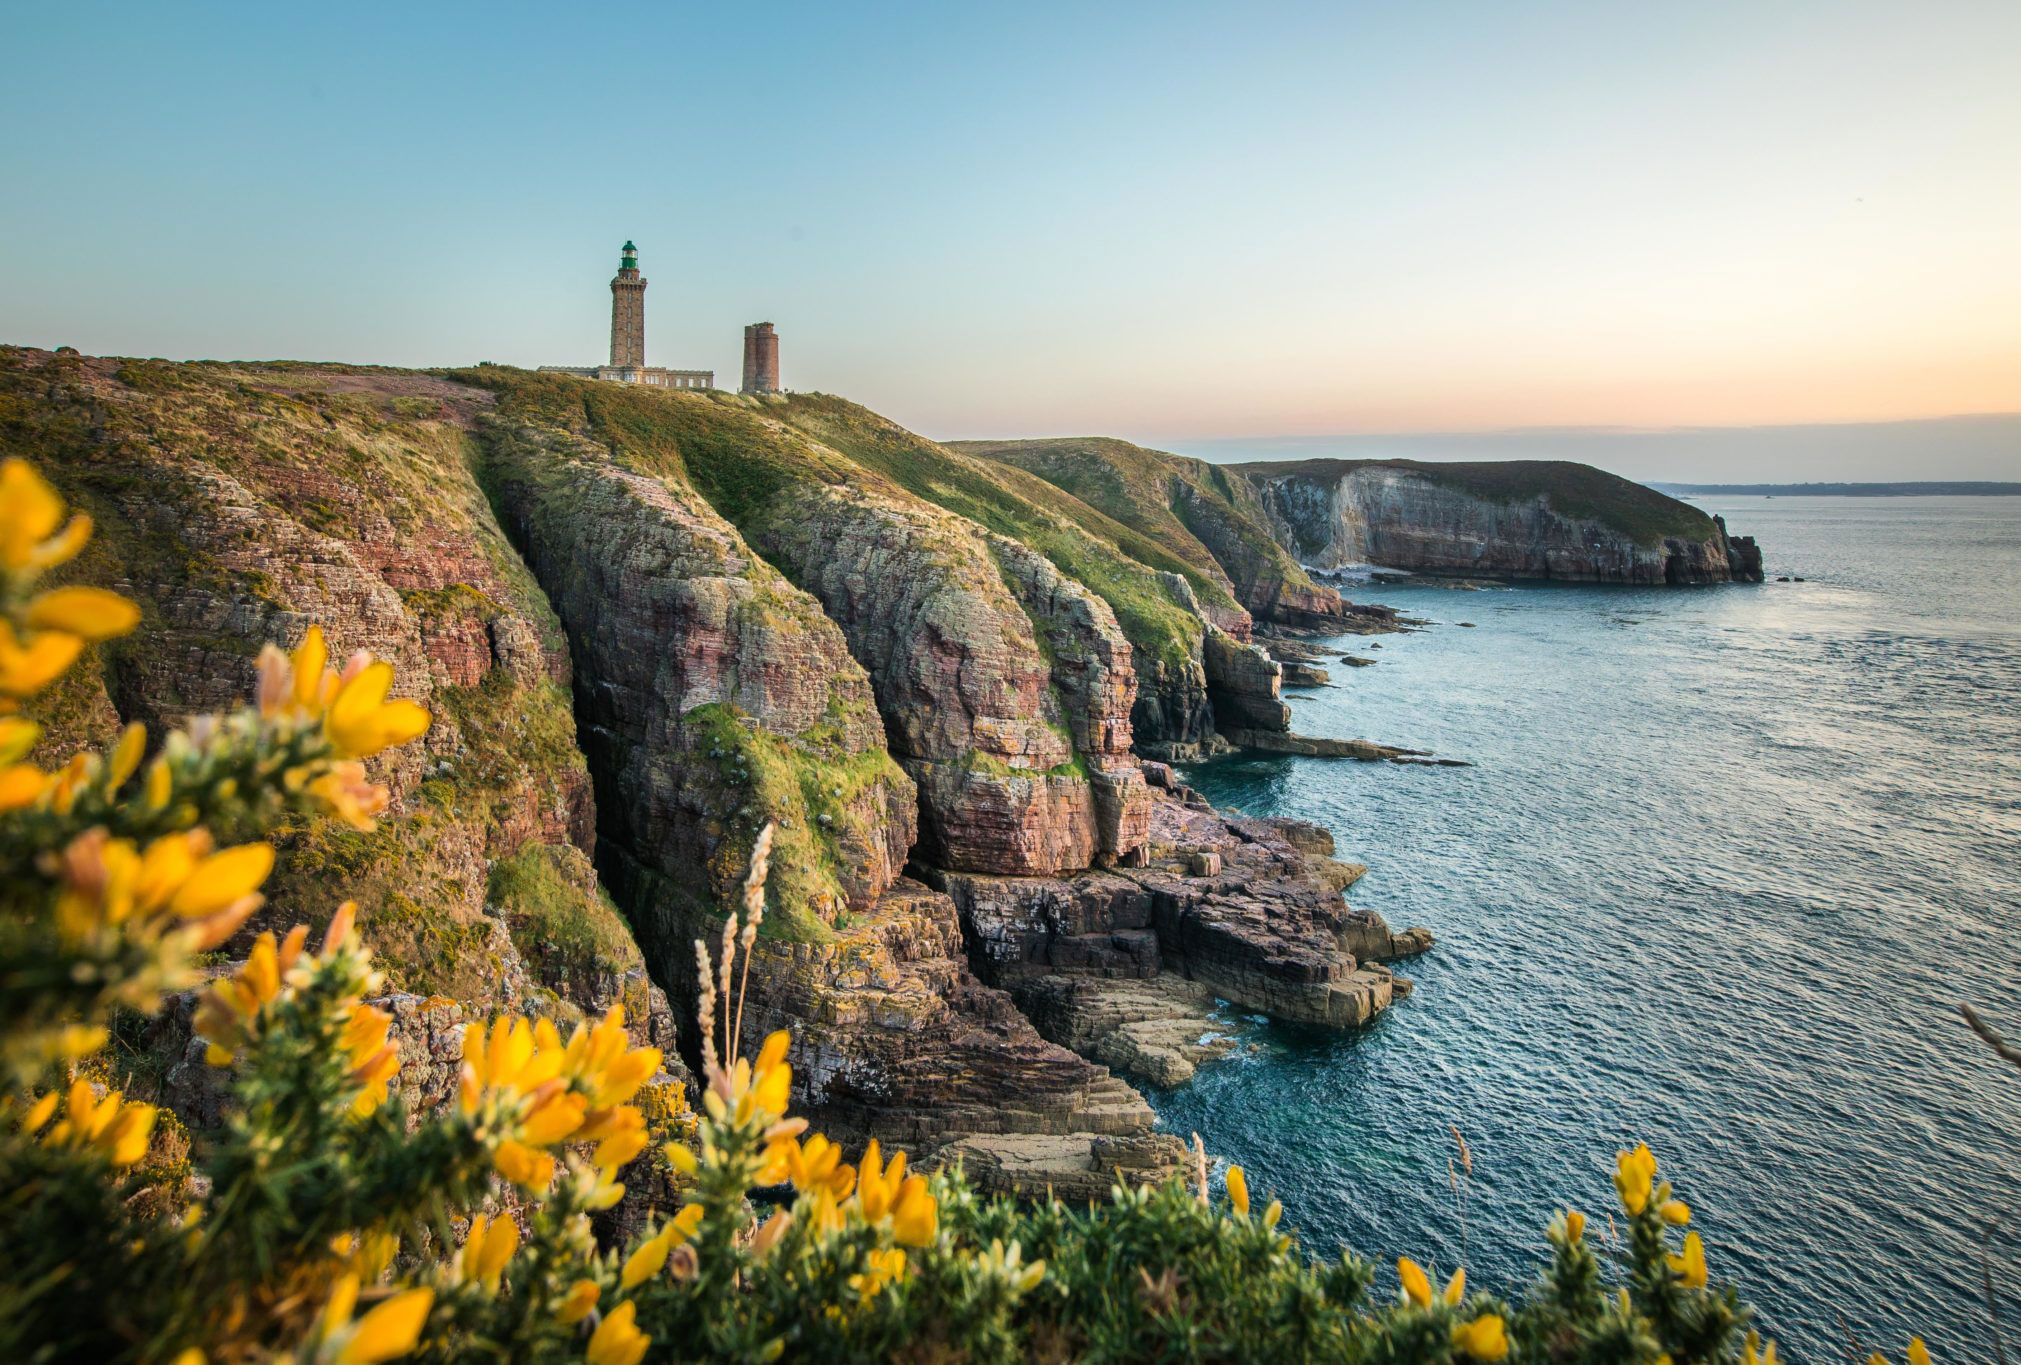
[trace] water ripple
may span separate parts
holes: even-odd
[[[1368,1029],[1345,1039],[1259,1023],[1242,1026],[1251,1048],[1155,1101],[1169,1125],[1246,1164],[1314,1244],[1470,1266],[1487,1282],[1516,1291],[1538,1263],[1542,1227],[1559,1204],[1607,1209],[1613,1150],[1646,1137],[1696,1206],[1714,1265],[1745,1283],[1771,1330],[1805,1356],[1839,1355],[1846,1330],[1897,1353],[1909,1330],[1922,1330],[1941,1359],[1989,1354],[1977,1241],[1988,1219],[2021,1203],[2021,1081],[1965,1032],[1952,1003],[1968,999],[2009,1020],[2021,1015],[2021,499],[1781,500],[1715,508],[1770,547],[1771,570],[1812,581],[1704,591],[1535,588],[1468,593],[1401,585],[1364,594],[1436,621],[1479,624],[1385,640],[1379,663],[1293,701],[1297,729],[1426,747],[1476,760],[1475,769],[1410,769],[1248,756],[1195,768],[1190,778],[1220,804],[1321,820],[1372,871],[1351,898],[1401,924],[1430,924],[1441,947],[1409,968],[1421,990]],[[2021,1301],[2014,1228],[1991,1241],[2001,1298]],[[1451,1188],[1449,1123],[1467,1135],[1476,1174],[1464,1203]]]

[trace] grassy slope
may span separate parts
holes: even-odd
[[[1232,604],[1231,578],[1239,589],[1264,576],[1309,591],[1314,585],[1295,559],[1278,544],[1248,489],[1230,478],[1221,466],[1106,437],[954,442],[951,447],[1025,469],[1081,499],[1183,560],[1203,601]],[[1199,507],[1212,509],[1232,543],[1240,546],[1240,562],[1224,563],[1197,534],[1183,489]],[[1212,592],[1202,590],[1202,581],[1213,583]]]
[[[749,526],[777,492],[808,479],[919,497],[1031,546],[1108,602],[1136,650],[1173,661],[1197,658],[1201,625],[1162,590],[1154,570],[1185,572],[1188,566],[1147,539],[1037,478],[944,449],[844,400],[814,394],[755,399],[715,392],[659,391],[495,368],[457,375],[499,391],[502,409],[597,440],[636,469],[688,481],[732,524]]]
[[[1645,546],[1673,536],[1692,541],[1706,540],[1717,533],[1708,514],[1648,487],[1581,463],[1560,461],[1425,462],[1408,460],[1315,459],[1298,461],[1252,462],[1228,467],[1255,476],[1302,476],[1328,481],[1354,469],[1373,466],[1401,469],[1485,500],[1508,504],[1544,497],[1554,511],[1572,520],[1591,520],[1618,530]]]

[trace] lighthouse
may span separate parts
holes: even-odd
[[[618,272],[611,280],[611,332],[609,364],[590,367],[542,365],[539,370],[586,378],[678,389],[709,389],[714,387],[714,372],[707,370],[682,370],[646,366],[644,300],[647,282],[638,269],[638,249],[632,241],[624,242]]]
[[[620,369],[643,369],[645,365],[645,326],[644,303],[647,282],[639,272],[636,247],[629,239],[622,248],[621,261],[617,274],[611,281],[612,307],[610,367]]]

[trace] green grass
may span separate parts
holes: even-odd
[[[684,480],[730,522],[749,533],[781,494],[808,481],[914,495],[1031,547],[1107,601],[1137,652],[1177,668],[1198,657],[1201,624],[1158,584],[1157,570],[1182,574],[1208,595],[1225,600],[1228,592],[1162,546],[1039,478],[934,444],[851,403],[824,394],[753,398],[710,392],[665,391],[494,367],[456,372],[455,377],[497,392],[500,413],[593,440],[638,472]]]
[[[662,390],[496,367],[456,372],[454,377],[495,391],[500,414],[593,440],[638,472],[675,478],[694,487],[724,518],[741,527],[760,515],[782,491],[811,479],[831,483],[861,482],[865,472],[766,421],[753,401],[722,393]]]
[[[642,965],[643,958],[618,910],[601,891],[579,850],[531,843],[514,854],[493,863],[488,877],[487,902],[503,916],[522,958],[546,986],[565,996],[585,994],[599,975]]]
[[[751,723],[732,705],[715,703],[695,708],[680,718],[704,782],[713,773],[717,797],[740,799],[740,819],[726,826],[705,870],[720,915],[747,870],[752,844],[766,820],[776,822],[771,871],[767,884],[767,914],[761,930],[765,937],[793,941],[824,941],[847,904],[840,869],[851,859],[850,843],[874,844],[877,832],[866,825],[863,809],[882,813],[892,791],[910,787],[895,761],[881,748],[852,754],[845,749],[839,710],[830,723],[793,742]]]

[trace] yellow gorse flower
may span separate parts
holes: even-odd
[[[68,937],[79,941],[134,920],[148,921],[158,931],[187,927],[188,948],[197,952],[223,941],[263,902],[257,890],[272,870],[274,855],[271,846],[256,842],[213,852],[209,833],[199,830],[157,837],[142,852],[129,840],[111,838],[100,828],[74,838],[61,857],[57,922]]]
[[[629,1300],[620,1304],[605,1316],[590,1339],[586,1354],[587,1365],[638,1365],[652,1341],[651,1336],[639,1332],[635,1324],[636,1305]]]
[[[258,662],[257,702],[262,716],[304,726],[321,722],[324,734],[341,758],[362,759],[419,737],[431,724],[430,712],[416,701],[386,697],[394,681],[393,665],[362,652],[354,654],[340,674],[329,669],[327,643],[320,627],[312,625],[295,651],[285,655],[272,644],[263,649]]]
[[[882,1162],[879,1144],[874,1138],[868,1143],[858,1170],[853,1208],[865,1222],[874,1226],[891,1217],[894,1238],[908,1246],[922,1247],[930,1244],[937,1234],[937,1204],[922,1176],[906,1174],[906,1153],[895,1153],[888,1166]]]
[[[341,1039],[341,1046],[351,1067],[349,1079],[361,1088],[353,1103],[353,1111],[360,1116],[371,1114],[387,1098],[389,1087],[400,1066],[398,1051],[387,1042],[393,1016],[373,1006],[360,1004],[352,1008]]]
[[[1474,1359],[1485,1361],[1500,1361],[1508,1355],[1509,1349],[1504,1320],[1498,1315],[1489,1313],[1453,1327],[1449,1336],[1454,1349]]]
[[[71,666],[83,648],[83,638],[61,632],[43,630],[24,640],[6,620],[0,620],[0,694],[17,699],[31,696],[45,688]]]
[[[479,1213],[472,1218],[457,1265],[462,1281],[479,1283],[489,1292],[496,1293],[505,1267],[510,1261],[520,1242],[520,1230],[512,1218],[501,1215],[494,1221]]]
[[[1708,1272],[1702,1240],[1696,1231],[1686,1234],[1680,1254],[1667,1255],[1666,1260],[1671,1270],[1679,1276],[1684,1286],[1691,1289],[1703,1289],[1708,1281]]]
[[[1777,1359],[1775,1343],[1771,1340],[1762,1348],[1758,1331],[1750,1330],[1746,1335],[1743,1351],[1743,1365],[1776,1365]]]
[[[0,618],[0,705],[8,708],[45,688],[70,667],[86,644],[129,633],[139,621],[139,610],[131,601],[104,589],[78,586],[54,589],[31,598],[8,619]],[[23,594],[41,573],[73,557],[90,538],[91,520],[81,514],[64,523],[62,497],[30,466],[15,457],[0,461],[0,573],[8,577],[12,594]],[[26,774],[12,773],[1,795],[17,795],[26,786]]]
[[[128,633],[140,622],[140,610],[132,601],[108,590],[86,586],[70,586],[41,593],[29,602],[25,614],[27,624],[38,631],[61,632],[88,642],[98,642]]]
[[[63,1115],[40,1139],[46,1145],[93,1152],[116,1167],[131,1166],[145,1157],[157,1114],[155,1106],[125,1102],[122,1091],[110,1091],[100,1099],[87,1081],[74,1080],[63,1097]],[[22,1124],[23,1131],[33,1134],[42,1129],[56,1113],[60,1096],[52,1090],[31,1104]]]
[[[768,1036],[755,1063],[739,1057],[727,1070],[719,1070],[704,1095],[704,1103],[713,1118],[742,1125],[756,1121],[767,1125],[783,1117],[790,1098],[792,1070],[785,1057],[791,1036],[782,1029]]]
[[[578,1024],[565,1044],[550,1020],[496,1017],[488,1030],[474,1023],[465,1028],[460,1093],[463,1113],[474,1116],[487,1109],[498,1124],[493,1165],[510,1180],[535,1189],[551,1181],[556,1161],[545,1149],[566,1140],[598,1142],[592,1161],[606,1173],[637,1155],[647,1142],[643,1117],[627,1102],[659,1067],[662,1053],[656,1048],[630,1049],[621,1006],[615,1006],[593,1027]]]
[[[600,1296],[600,1287],[592,1280],[583,1278],[575,1281],[556,1310],[557,1320],[566,1325],[579,1322],[593,1310]]]
[[[880,1292],[885,1285],[904,1278],[909,1268],[906,1252],[896,1248],[868,1252],[865,1257],[865,1270],[849,1277],[847,1282],[862,1300],[868,1300]]]
[[[344,1274],[335,1282],[318,1327],[318,1359],[333,1361],[340,1365],[370,1365],[407,1354],[416,1347],[434,1300],[434,1290],[425,1287],[402,1291],[383,1301],[353,1323],[352,1317],[361,1284],[356,1274]]]
[[[400,1245],[400,1238],[390,1231],[378,1230],[360,1236],[350,1233],[341,1234],[332,1240],[331,1249],[344,1264],[346,1270],[359,1276],[361,1283],[375,1283],[391,1265]]]
[[[206,1060],[217,1067],[230,1063],[240,1046],[263,1033],[263,1012],[304,977],[308,966],[302,959],[308,926],[297,925],[278,945],[271,932],[261,933],[239,971],[214,983],[198,1005],[194,1031],[207,1043]],[[362,1088],[354,1109],[367,1114],[384,1100],[391,1077],[398,1071],[398,1054],[386,1042],[390,1018],[374,1008],[353,1002],[342,1038],[353,1082]],[[332,917],[316,960],[326,964],[344,952],[359,951],[354,939],[356,903],[346,901]],[[363,979],[367,987],[378,984],[377,973],[367,971]]]
[[[790,1134],[776,1139],[767,1153],[777,1152],[783,1156],[786,1177],[803,1193],[824,1187],[838,1200],[846,1199],[854,1190],[857,1172],[854,1166],[841,1161],[842,1149],[821,1134],[812,1134],[803,1144]],[[683,1148],[689,1162],[694,1158]],[[694,1174],[691,1164],[685,1173]]]
[[[1047,1263],[1041,1258],[1028,1264],[1023,1263],[1021,1246],[1015,1239],[1006,1247],[1000,1238],[993,1238],[987,1251],[974,1258],[974,1264],[990,1277],[1006,1283],[1017,1293],[1027,1292],[1043,1280]]]
[[[1656,1169],[1656,1160],[1646,1144],[1639,1144],[1634,1150],[1620,1152],[1617,1156],[1617,1168],[1614,1179],[1622,1205],[1629,1214],[1640,1214],[1648,1205]]]
[[[621,1270],[620,1281],[621,1288],[628,1290],[660,1273],[665,1266],[674,1248],[691,1240],[705,1217],[705,1209],[696,1203],[684,1207],[653,1236],[640,1244],[626,1260]]]
[[[1239,1215],[1247,1217],[1249,1210],[1249,1197],[1245,1171],[1238,1165],[1231,1165],[1226,1175],[1226,1185],[1231,1203]]]
[[[1409,1258],[1398,1258],[1397,1265],[1403,1301],[1420,1308],[1431,1308],[1435,1301],[1430,1277],[1422,1266]],[[1463,1268],[1455,1271],[1435,1300],[1447,1306],[1456,1306],[1464,1297],[1466,1275]]]
[[[90,538],[91,518],[80,514],[64,525],[62,497],[29,465],[18,457],[0,461],[0,569],[15,572],[44,570],[71,559]]]
[[[1420,1308],[1429,1308],[1432,1302],[1432,1292],[1429,1280],[1423,1268],[1408,1257],[1398,1259],[1397,1264],[1402,1296],[1405,1301]]]

